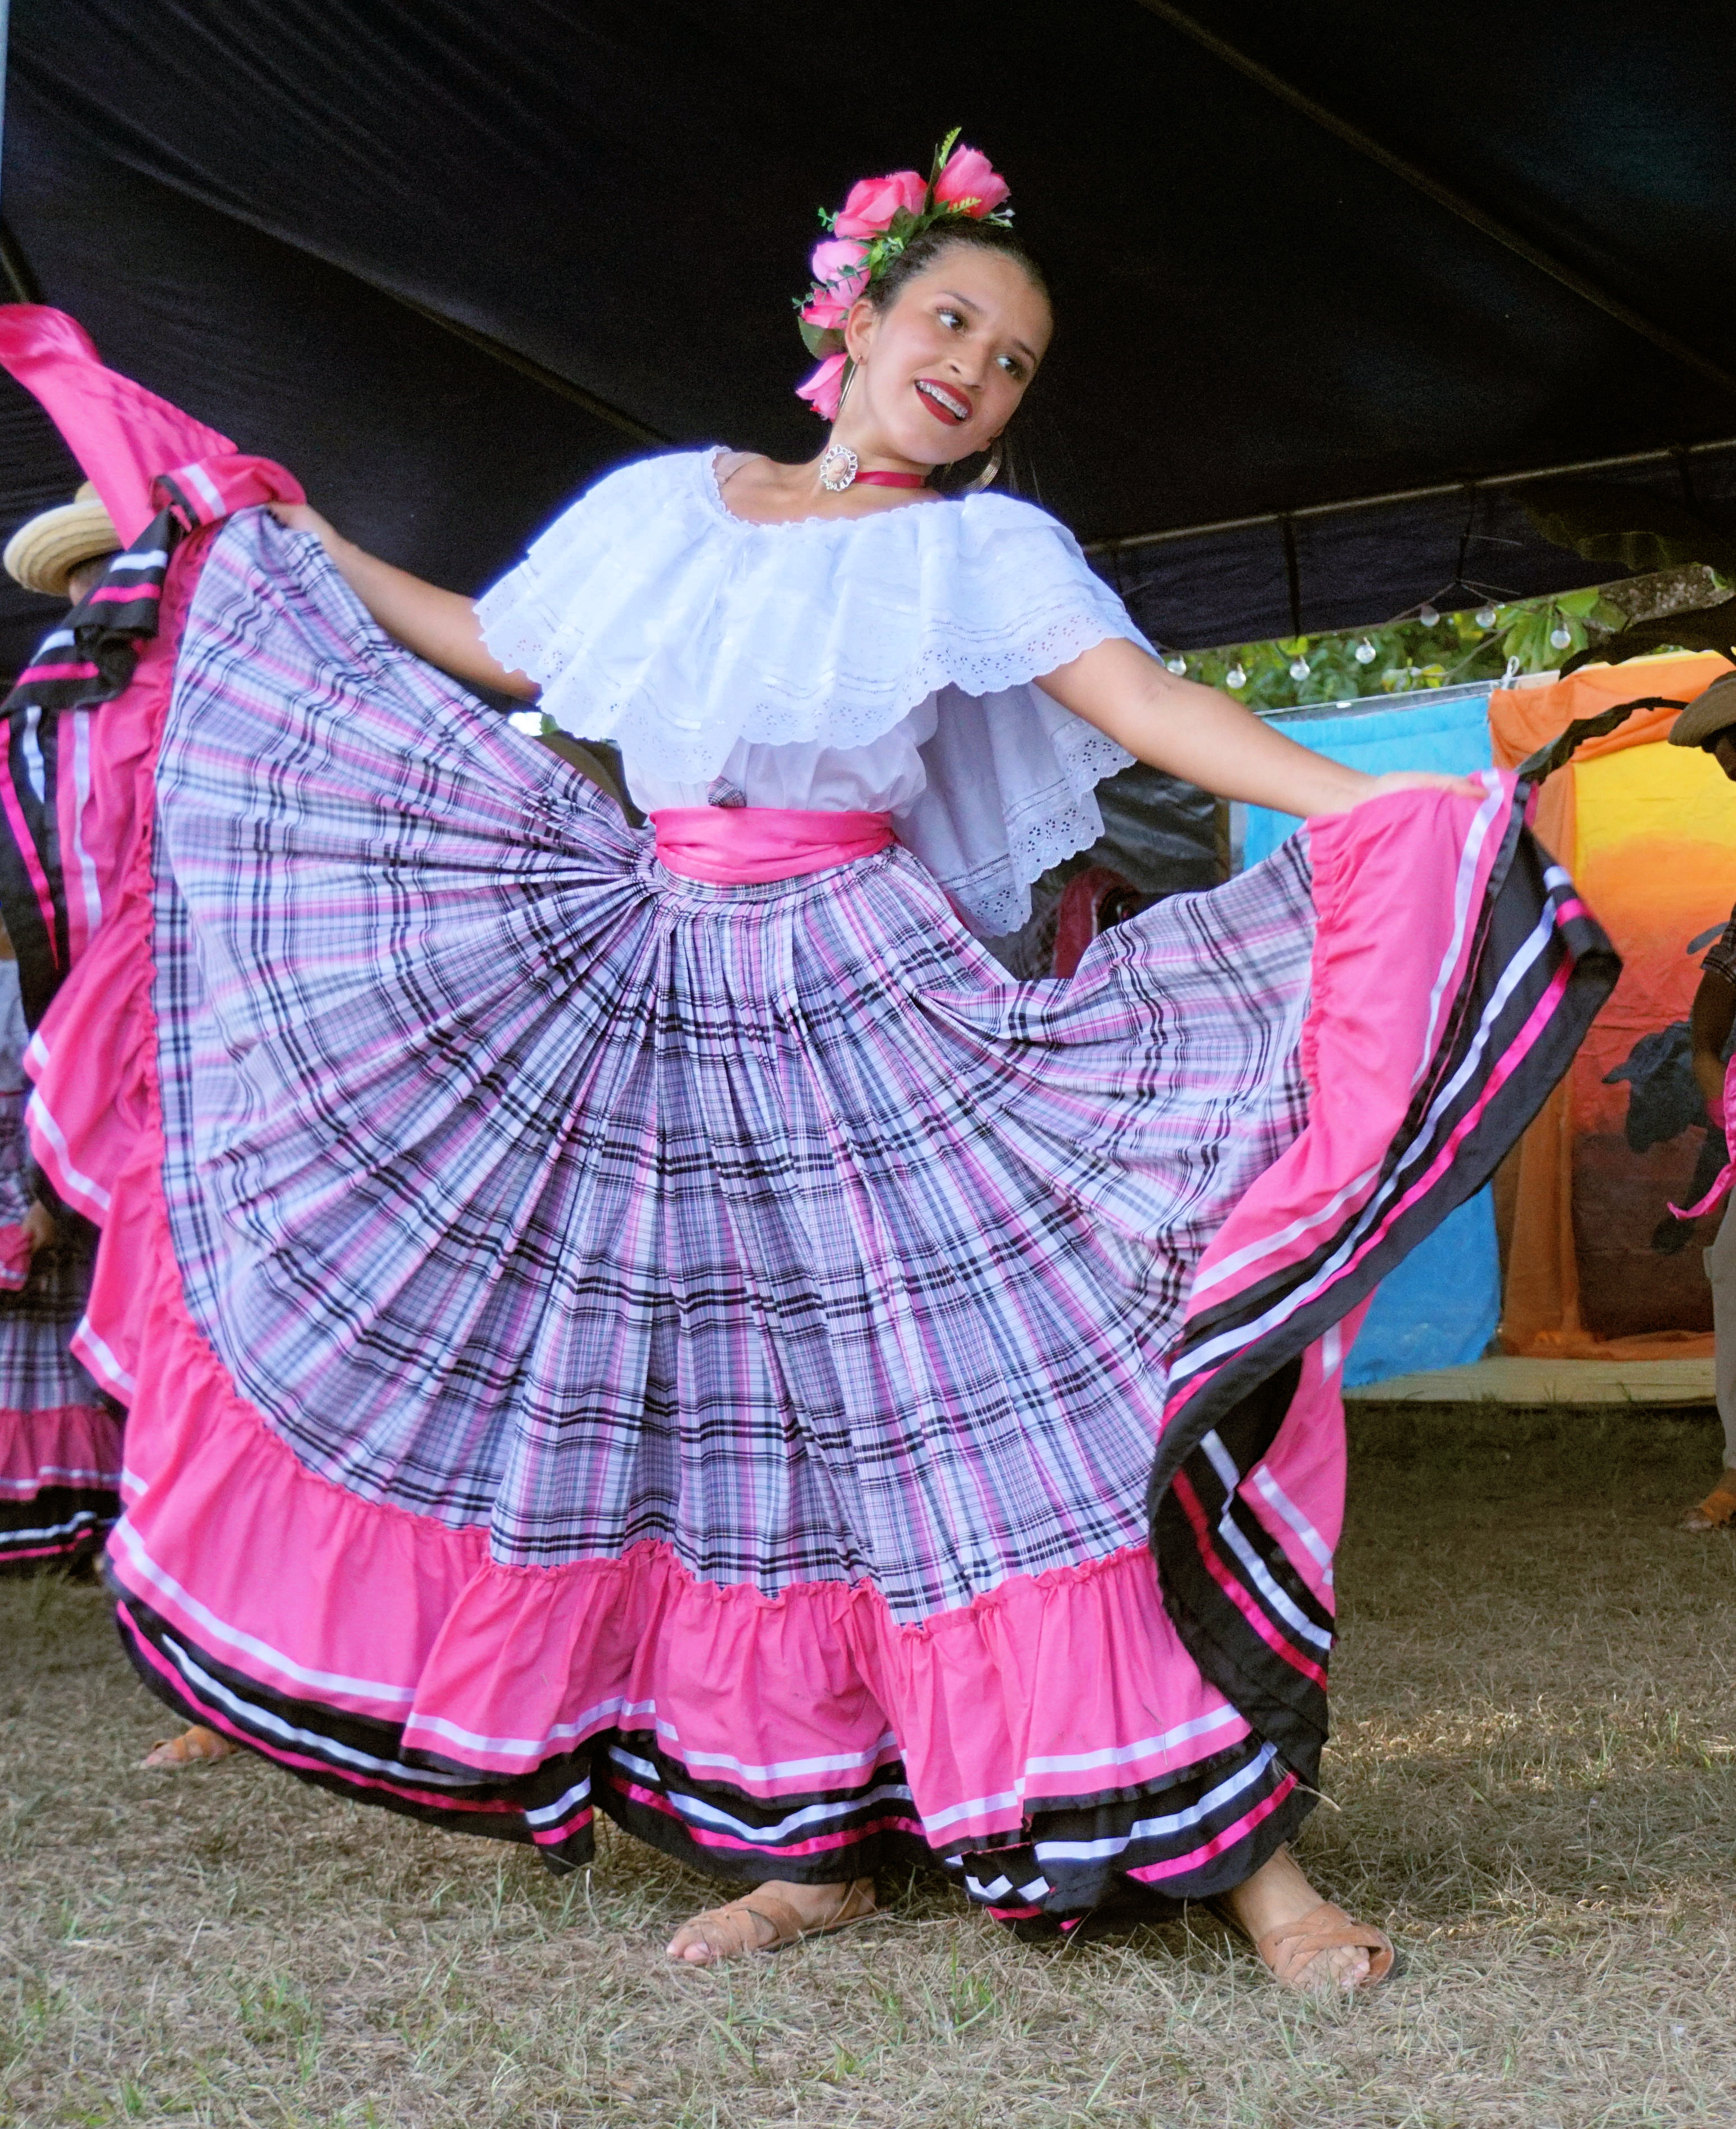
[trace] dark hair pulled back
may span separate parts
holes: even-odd
[[[962,245],[982,250],[1011,259],[1022,269],[1034,288],[1048,300],[1050,294],[1042,270],[1011,230],[996,224],[960,217],[926,230],[912,240],[868,287],[865,296],[878,311],[887,310],[910,282],[936,263],[948,250]]]

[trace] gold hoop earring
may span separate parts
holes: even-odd
[[[980,492],[992,486],[1000,474],[1002,464],[1002,440],[997,436],[992,442],[988,457],[983,467],[972,479],[963,484],[960,493],[967,493]]]

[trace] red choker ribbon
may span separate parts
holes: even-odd
[[[822,457],[819,469],[820,484],[830,493],[842,493],[852,485],[860,483],[906,488],[919,488],[927,485],[927,475],[861,469],[856,453],[846,445],[834,441]]]

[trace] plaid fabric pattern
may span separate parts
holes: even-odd
[[[897,850],[835,874],[721,890],[680,880],[563,764],[389,643],[311,541],[248,512],[216,538],[190,617],[159,771],[156,988],[170,1221],[192,1311],[235,1380],[309,1466],[365,1498],[488,1531],[497,1559],[549,1565],[663,1539],[697,1578],[774,1591],[802,1581],[868,1579],[911,1622],[999,1584],[1140,1544],[1168,1350],[1194,1262],[1228,1207],[1300,1131],[1306,1104],[1297,1060],[1313,931],[1306,858],[1296,845],[1210,898],[1179,897],[1120,928],[1093,972],[1068,987],[1014,983],[964,932],[922,869]]]
[[[30,1417],[102,1405],[96,1384],[69,1350],[69,1340],[83,1314],[92,1270],[95,1231],[74,1212],[64,1211],[59,1216],[57,1244],[35,1250],[18,1285],[0,1288],[0,1573],[35,1571],[88,1547],[119,1513],[120,1500],[112,1488],[65,1483],[76,1454],[44,1447],[40,1433],[18,1435]],[[21,1223],[33,1200],[26,1178],[22,1055],[26,1035],[17,965],[0,961],[0,1227]]]
[[[93,1378],[72,1354],[68,1343],[83,1316],[91,1274],[94,1231],[75,1213],[64,1211],[56,1218],[62,1241],[34,1253],[26,1284],[17,1291],[0,1291],[0,1412],[33,1412],[77,1405],[102,1406],[104,1402]]]
[[[57,1242],[33,1253],[21,1287],[0,1287],[0,1425],[6,1413],[35,1412],[99,1403],[97,1385],[69,1350],[69,1341],[83,1316],[91,1274],[96,1231],[79,1214],[63,1209],[57,1220]],[[34,1200],[27,1174],[28,1147],[23,1123],[27,1088],[22,1060],[26,1037],[17,964],[0,962],[0,1226],[21,1224]]]

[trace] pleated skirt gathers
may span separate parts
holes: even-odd
[[[390,643],[309,541],[245,512],[187,559],[148,835],[131,890],[38,1039],[40,1145],[108,1200],[91,1323],[131,1383],[128,1506],[109,1552],[124,1640],[161,1697],[316,1783],[447,1826],[533,1843],[559,1868],[589,1856],[594,1810],[722,1877],[835,1881],[933,1854],[999,1915],[1068,1924],[1106,1898],[1196,1898],[1236,1884],[1297,1827],[1316,1781],[1344,1472],[1339,1367],[1353,1314],[1385,1268],[1486,1174],[1567,1060],[1596,986],[1600,941],[1493,782],[1485,801],[1394,800],[1319,825],[1225,888],[1172,899],[1097,941],[1070,982],[1015,983],[966,932],[922,868],[897,848],[830,872],[745,888],[686,881],[565,764]],[[80,1036],[126,998],[126,1096],[78,1078]]]

